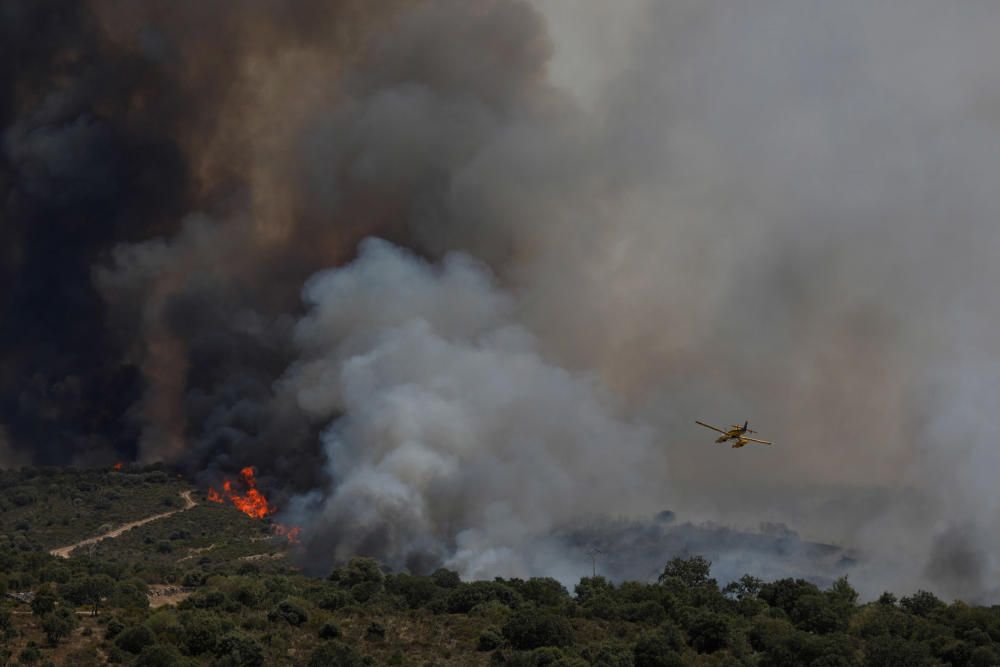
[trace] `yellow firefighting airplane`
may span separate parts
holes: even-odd
[[[746,436],[747,433],[757,433],[748,428],[748,420],[742,425],[732,425],[729,430],[724,430],[700,421],[695,420],[697,424],[723,434],[714,441],[720,444],[729,440],[733,440],[732,448],[740,448],[751,442],[766,445],[774,444],[771,442],[757,439]]]

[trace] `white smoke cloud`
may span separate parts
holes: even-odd
[[[663,499],[656,473],[667,466],[650,428],[620,418],[618,405],[595,377],[563,370],[541,357],[534,336],[518,323],[512,298],[499,290],[486,268],[464,255],[450,255],[435,267],[383,241],[367,240],[353,264],[313,276],[304,290],[310,313],[296,326],[296,341],[304,355],[279,384],[281,393],[293,394],[303,410],[315,418],[332,420],[322,438],[331,486],[319,497],[298,500],[300,517],[311,540],[335,543],[334,558],[343,559],[357,553],[374,553],[397,567],[416,562],[445,561],[468,576],[541,574],[546,570],[535,554],[539,540],[560,524],[589,515],[649,512]]]

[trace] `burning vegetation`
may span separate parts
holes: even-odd
[[[242,482],[242,486],[245,490],[242,494],[235,490],[233,480],[227,479],[223,481],[221,493],[213,487],[209,487],[205,497],[211,502],[224,504],[227,500],[238,509],[251,518],[263,519],[276,512],[276,507],[258,490],[254,469],[250,467],[244,467],[240,472],[239,478]],[[301,528],[297,526],[288,526],[278,523],[272,523],[272,529],[275,535],[284,537],[290,542],[296,544],[300,543]]]

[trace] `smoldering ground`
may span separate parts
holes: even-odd
[[[851,577],[868,592],[928,586],[945,595],[993,598],[998,503],[990,475],[996,456],[990,434],[996,396],[997,248],[998,54],[989,30],[1000,10],[981,2],[767,2],[564,3],[278,3],[261,1],[238,6],[185,3],[5,3],[3,10],[3,344],[0,348],[0,420],[7,434],[2,456],[47,463],[166,458],[209,480],[248,464],[310,536],[307,557],[319,568],[352,551],[366,551],[403,566],[447,561],[472,573],[541,573],[560,559],[532,548],[538,535],[583,517],[675,510],[682,516],[745,528],[783,520],[808,541],[837,542],[863,554]],[[725,422],[748,419],[778,445],[751,451],[713,447],[694,419]]]

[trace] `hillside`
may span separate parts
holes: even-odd
[[[991,665],[1000,663],[1000,609],[948,604],[925,592],[860,604],[847,579],[841,578],[822,588],[801,578],[766,582],[747,576],[721,588],[703,557],[664,559],[657,583],[612,583],[599,576],[582,578],[570,591],[552,579],[465,581],[444,568],[426,576],[384,572],[373,559],[355,558],[322,579],[302,576],[287,561],[287,541],[273,534],[266,520],[251,519],[230,505],[211,503],[182,480],[160,469],[126,470],[34,470],[1,472],[0,591],[7,593],[0,607],[0,664],[261,666],[266,665],[481,665],[643,667],[670,665],[955,665]],[[47,551],[164,511],[173,513],[59,558]],[[186,509],[180,494],[190,492],[195,505]]]

